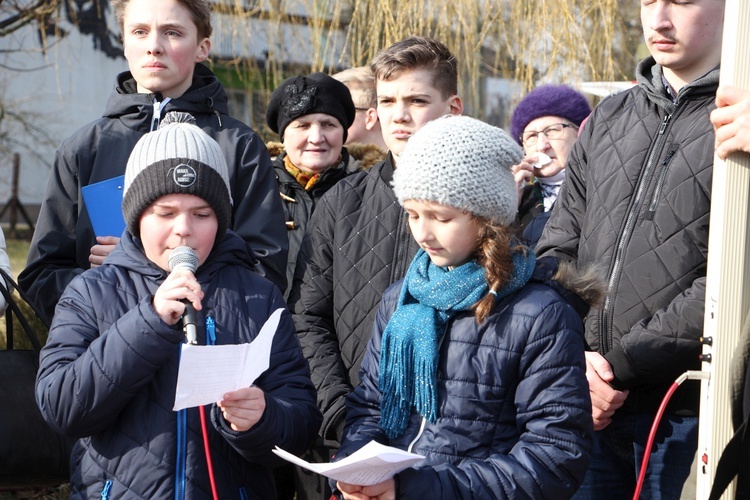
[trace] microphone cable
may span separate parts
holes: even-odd
[[[655,439],[659,424],[669,401],[674,393],[685,380],[700,380],[707,379],[711,376],[708,372],[697,370],[688,370],[677,378],[670,387],[662,401],[656,415],[649,434],[646,444],[639,474],[633,498],[633,500],[638,500],[644,483],[651,451]]]
[[[212,460],[210,450],[208,435],[208,427],[205,412],[205,408],[202,404],[199,409],[201,428],[209,478],[212,492],[213,500],[219,500]],[[216,336],[215,333],[215,321],[212,313],[209,311],[206,318],[206,345],[215,345]]]
[[[208,435],[208,430],[207,421],[205,413],[205,407],[202,405],[198,407],[200,416],[201,427],[204,447],[207,464],[209,478],[213,499],[214,500],[218,500],[219,498],[216,485],[216,482],[210,450]]]

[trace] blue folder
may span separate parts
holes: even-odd
[[[121,206],[123,197],[124,175],[82,187],[82,195],[96,236],[113,236],[120,237],[125,228],[125,224]]]

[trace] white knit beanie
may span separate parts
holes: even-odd
[[[231,207],[232,203],[228,168],[221,148],[217,142],[196,125],[195,119],[189,113],[171,112],[165,115],[158,130],[145,134],[134,146],[127,163],[123,191],[123,215],[129,231],[139,238],[139,222],[142,212],[152,203],[162,196],[175,193],[192,194],[204,199],[214,209],[219,223],[216,241],[221,241],[231,221]]]
[[[523,159],[523,151],[515,141],[503,130],[470,117],[449,115],[427,123],[410,138],[398,161],[393,177],[393,188],[400,204],[409,199],[431,201],[468,211],[503,225],[513,224],[518,206],[518,195],[511,167]]]

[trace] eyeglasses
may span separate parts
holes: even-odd
[[[355,111],[366,111],[371,108],[361,107],[355,107]]]
[[[578,127],[569,123],[557,123],[549,126],[540,131],[529,131],[522,134],[520,138],[525,147],[532,147],[536,145],[538,141],[539,135],[543,134],[547,139],[551,140],[562,139],[565,129],[570,127],[577,130]]]

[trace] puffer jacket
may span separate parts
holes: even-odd
[[[231,228],[249,244],[258,261],[255,267],[284,291],[287,242],[280,203],[268,154],[261,139],[250,127],[228,115],[227,97],[223,87],[214,74],[202,64],[196,64],[192,87],[181,96],[163,103],[161,95],[138,93],[135,81],[129,71],[121,73],[102,118],[84,126],[63,142],[57,151],[28,255],[27,267],[19,276],[19,285],[51,320],[55,306],[67,284],[76,276],[90,267],[89,258],[91,248],[97,242],[81,192],[81,187],[122,175],[133,147],[142,136],[158,126],[159,121],[168,111],[185,111],[195,117],[198,126],[219,143],[227,161],[233,205]]]
[[[146,259],[141,244],[126,232],[103,266],[90,270],[73,280],[59,302],[46,346],[42,349],[36,389],[37,402],[46,421],[60,433],[78,438],[71,457],[71,498],[212,498],[198,408],[172,412],[183,333],[179,324],[171,326],[162,321],[152,306],[153,295],[168,274]],[[247,432],[232,431],[215,404],[206,406],[210,447],[219,498],[268,499],[276,496],[270,466],[282,462],[270,451],[275,446],[300,454],[315,438],[321,420],[307,366],[294,333],[291,317],[284,311],[273,341],[269,367],[254,383],[264,391],[266,406],[262,419]],[[205,344],[205,322],[209,314],[215,321],[216,344],[251,343],[274,310],[285,307],[281,294],[273,284],[251,271],[245,242],[230,231],[195,273],[205,295],[198,316],[198,343]]]
[[[365,145],[355,145],[350,152],[348,147],[343,148],[339,164],[324,171],[312,189],[306,190],[289,174],[284,165],[285,152],[281,143],[269,142],[267,147],[271,156],[279,191],[281,195],[287,232],[289,238],[286,277],[288,288],[284,298],[288,299],[293,283],[303,279],[304,263],[308,257],[307,252],[300,252],[310,219],[317,203],[322,196],[341,179],[361,170],[366,170],[383,160],[384,153],[375,146]]]
[[[710,116],[718,83],[718,68],[681,89],[674,104],[663,87],[661,68],[649,57],[638,65],[638,86],[603,100],[592,113],[569,157],[566,181],[536,250],[541,259],[575,260],[580,265],[599,265],[608,277],[607,297],[601,310],[591,312],[585,319],[587,348],[602,354],[614,368],[614,388],[631,390],[622,411],[655,412],[672,382],[687,369],[699,369],[700,337],[702,333],[714,139]],[[697,411],[699,384],[687,384],[672,397],[668,411]]]
[[[582,481],[589,463],[593,434],[590,399],[586,380],[582,323],[579,310],[573,304],[585,309],[578,299],[556,281],[546,280],[544,270],[538,269],[529,283],[517,292],[498,301],[486,319],[479,325],[472,311],[462,312],[450,320],[440,341],[437,380],[438,411],[436,423],[432,424],[413,410],[405,434],[390,441],[379,424],[381,395],[378,385],[381,336],[396,307],[402,282],[393,285],[383,297],[361,371],[362,383],[347,398],[347,422],[344,441],[336,456],[337,460],[346,457],[372,440],[423,455],[425,459],[396,476],[398,499],[453,499],[466,498],[521,499],[566,499],[574,493]]]
[[[311,376],[318,392],[318,404],[324,416],[321,434],[327,446],[337,447],[343,430],[345,411],[345,397],[359,382],[358,373],[371,332],[377,307],[386,288],[403,277],[418,247],[408,232],[406,215],[396,198],[391,186],[393,171],[392,158],[389,154],[384,162],[367,171],[347,177],[326,193],[318,204],[312,217],[306,241],[311,255],[305,265],[304,281],[294,285],[289,301],[303,351],[310,364]]]

